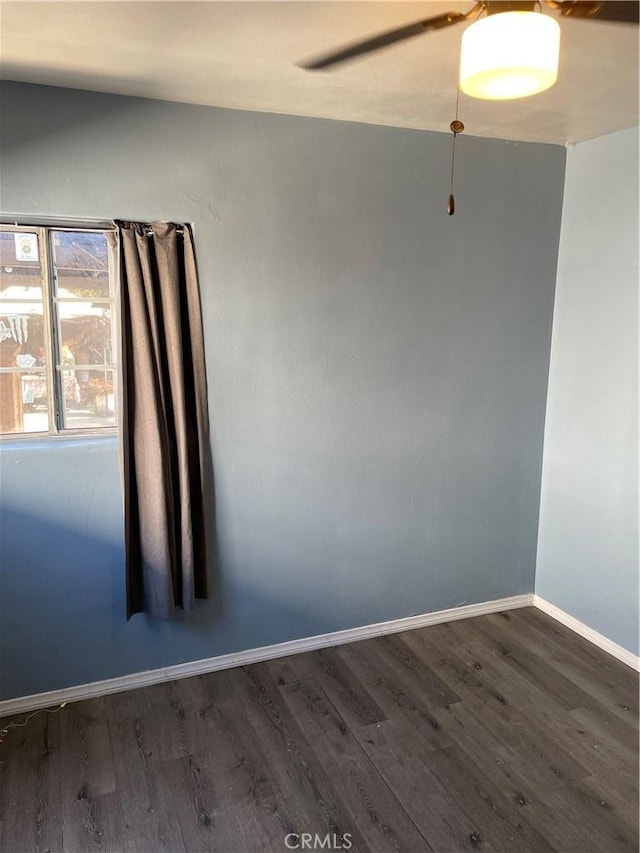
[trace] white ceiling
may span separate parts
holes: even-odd
[[[474,4],[469,0],[439,2],[313,2],[226,2],[179,0],[40,2],[2,0],[0,7],[2,77],[9,79],[200,104],[444,131],[454,117],[459,43],[465,24],[433,32],[328,71],[312,73],[297,67],[297,63],[347,43],[421,18],[451,10],[466,11]],[[460,115],[471,135],[565,144],[595,137],[638,124],[638,32],[636,27],[620,24],[563,19],[559,80],[551,90],[531,98],[506,102],[478,101],[462,96]]]

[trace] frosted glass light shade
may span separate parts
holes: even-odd
[[[460,88],[467,95],[478,98],[498,100],[526,97],[543,91],[553,85],[557,78],[560,36],[559,24],[553,18],[536,12],[512,11],[493,14],[479,20],[467,28],[462,37],[460,75]]]

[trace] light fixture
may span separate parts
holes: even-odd
[[[489,14],[468,27],[462,36],[460,74],[460,88],[465,94],[477,98],[496,100],[513,99],[529,96],[546,90],[554,84],[557,78],[560,35],[559,25],[553,18],[534,11],[497,11],[506,4],[488,4]],[[492,13],[492,5],[497,10]]]

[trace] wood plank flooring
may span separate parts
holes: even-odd
[[[0,748],[0,850],[10,853],[102,853],[212,851],[239,853],[312,849],[366,851],[375,853],[484,851],[581,853],[638,850],[638,675],[539,611],[529,608],[440,625],[71,704],[55,715],[38,715],[24,728],[12,730]]]

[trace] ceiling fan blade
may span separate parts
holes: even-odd
[[[451,12],[425,19],[362,41],[356,42],[341,49],[301,64],[302,68],[309,70],[320,70],[359,56],[430,31],[444,28],[463,21],[475,12],[482,8],[482,3],[477,3],[468,13]]]
[[[609,2],[595,2],[595,0],[547,0],[547,5],[558,10],[563,17],[576,18],[634,24],[639,24],[640,2],[629,2],[625,0],[609,0]]]

